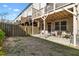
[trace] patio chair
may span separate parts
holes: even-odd
[[[52,35],[55,36],[55,32],[53,30],[51,33],[51,37]]]
[[[62,37],[64,38],[68,38],[66,39],[71,38],[71,33],[64,31],[63,33],[62,31]]]
[[[58,31],[53,31],[52,30],[51,35],[56,36],[58,36]]]
[[[54,31],[56,37],[57,35],[58,37],[58,31]]]
[[[40,31],[40,35],[43,36],[44,35],[44,31],[42,31],[44,30]]]
[[[61,37],[66,37],[64,36],[68,34],[64,31],[62,31]]]
[[[42,29],[41,34],[44,34],[44,30],[43,31]]]
[[[46,31],[42,30],[41,32],[41,36],[49,37],[48,36],[50,35],[46,29]]]
[[[48,35],[48,31],[45,31],[44,36],[47,37],[48,37],[49,33]]]

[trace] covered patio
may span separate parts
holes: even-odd
[[[77,13],[78,11],[77,10],[78,6],[74,6],[72,7],[64,8],[56,10],[53,11],[55,12],[51,12],[49,13],[44,15],[38,19],[36,19],[34,20],[38,20],[39,24],[40,33],[35,35],[32,36],[34,36],[41,37],[39,38],[44,38],[48,40],[55,41],[59,43],[68,45],[73,44],[75,47],[77,44],[76,40],[77,42],[76,37],[77,39],[76,35],[77,37],[77,29],[78,31],[77,26],[78,26],[77,23],[78,25],[77,18]],[[32,29],[33,31],[33,26]]]

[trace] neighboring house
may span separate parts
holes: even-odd
[[[47,32],[55,36],[59,35],[63,36],[65,33],[66,36],[64,37],[68,37],[68,35],[73,37],[73,43],[75,47],[76,43],[76,38],[79,33],[78,32],[79,28],[78,23],[79,23],[79,19],[78,15],[79,11],[78,8],[79,10],[79,5],[74,3],[32,3],[29,7],[22,12],[16,19],[20,18],[20,24],[23,26],[24,30],[30,34],[34,35],[35,34],[40,34],[42,31],[44,35],[46,31]],[[31,29],[28,29],[29,28]],[[28,32],[29,31],[31,32]]]

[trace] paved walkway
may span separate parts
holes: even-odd
[[[28,37],[30,36],[26,37],[11,37],[7,38],[4,42],[4,47],[7,52],[7,56],[57,56],[70,55],[79,55],[79,50],[73,49],[66,46],[60,45],[46,40],[34,37]]]
[[[38,34],[37,35],[33,35],[34,37],[38,37],[43,38],[46,40],[53,41],[51,42],[56,42],[62,44],[69,46],[70,44],[70,39],[63,38],[54,36],[48,36],[46,37],[42,35]]]

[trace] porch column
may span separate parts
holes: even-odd
[[[51,21],[51,34],[52,32],[52,28],[53,26],[52,25],[53,23]]]
[[[46,16],[42,17],[43,21],[43,25],[44,35],[45,33],[45,19],[47,18],[47,14]]]
[[[45,34],[45,19],[43,19],[43,28]]]
[[[77,33],[79,37],[79,4],[78,2],[77,9]]]
[[[59,22],[59,30],[61,33],[61,22]]]
[[[25,28],[25,33],[26,31],[26,24],[24,24]]]
[[[34,29],[33,26],[34,19],[32,19],[32,36],[34,34],[33,29]]]
[[[39,27],[39,20],[38,22],[38,29]]]
[[[56,3],[53,3],[53,8],[55,13]]]
[[[76,41],[77,29],[77,16],[76,18],[77,14],[76,11],[76,7],[73,7],[73,13],[74,11],[73,20],[73,39],[74,43],[73,41],[74,45],[75,47],[76,45]]]

